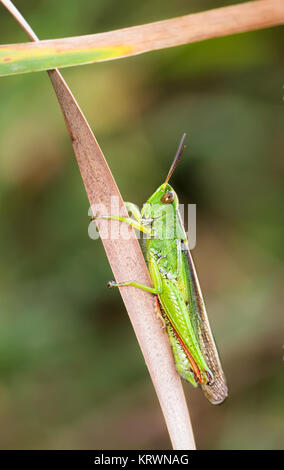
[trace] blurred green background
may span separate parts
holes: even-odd
[[[188,148],[172,181],[182,203],[197,203],[197,245],[193,252],[212,325],[230,388],[230,396],[222,406],[214,407],[187,383],[184,387],[199,448],[225,449],[278,448],[283,447],[283,254],[283,199],[284,93],[283,28],[273,28],[194,44],[116,61],[65,69],[63,73],[85,114],[104,152],[124,199],[141,205],[162,181],[167,172],[181,134],[188,132]],[[106,282],[113,277],[100,241],[92,241],[88,236],[88,203],[62,116],[46,72],[1,78],[0,89],[0,392],[0,448],[105,449],[162,449],[171,448],[159,405],[119,293],[106,289]],[[186,1],[73,0],[24,0],[14,2],[42,39],[88,34],[163,19],[238,2],[199,0]],[[18,25],[0,4],[0,41],[4,44],[27,41]]]

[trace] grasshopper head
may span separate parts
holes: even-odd
[[[141,212],[142,218],[142,223],[149,223],[151,226],[156,238],[160,239],[171,238],[176,238],[172,228],[176,226],[175,221],[177,213],[178,205],[179,204],[177,195],[171,186],[167,183],[163,183],[147,201],[144,205]]]
[[[148,219],[157,217],[161,212],[167,209],[167,207],[170,207],[170,210],[176,210],[178,203],[178,199],[177,195],[172,187],[167,183],[163,183],[151,196],[144,205],[142,211],[142,217]]]

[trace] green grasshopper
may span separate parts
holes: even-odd
[[[115,216],[101,216],[97,218],[112,219],[122,221],[141,231],[145,237],[146,259],[150,276],[154,287],[149,287],[134,281],[121,282],[117,283],[113,281],[108,282],[108,287],[134,286],[154,294],[160,307],[171,345],[177,371],[183,379],[189,382],[196,388],[199,383],[207,399],[214,404],[219,404],[227,397],[228,392],[224,375],[209,324],[203,299],[178,207],[178,196],[168,183],[185,148],[183,145],[186,135],[184,134],[166,179],[164,183],[159,187],[143,206],[141,213],[133,203],[125,203],[128,210],[134,218]]]

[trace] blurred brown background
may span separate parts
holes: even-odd
[[[283,144],[284,90],[283,27],[212,40],[116,61],[65,69],[63,73],[92,127],[104,152],[124,198],[141,205],[164,179],[182,132],[188,132],[188,148],[172,181],[182,203],[197,203],[197,246],[193,252],[212,325],[230,388],[230,396],[222,406],[215,407],[206,402],[200,391],[185,385],[198,447],[219,449],[283,447],[283,242]],[[157,400],[118,290],[108,291],[106,283],[112,276],[101,242],[88,239],[88,203],[62,117],[46,73],[36,73],[0,79],[0,395],[0,448],[129,449],[171,448]],[[42,39],[87,34],[154,21],[238,2],[194,0],[132,2],[128,0],[60,0],[24,0],[14,2]],[[16,23],[0,4],[0,43],[24,42],[27,38]]]

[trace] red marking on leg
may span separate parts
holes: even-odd
[[[193,357],[177,332],[173,325],[168,316],[167,317],[167,318],[178,340],[180,344],[190,363],[194,373],[199,382],[202,384],[206,383],[206,382],[202,376],[197,364]],[[159,307],[164,311],[162,307],[161,303],[157,295],[156,299],[157,303],[157,306],[161,306]],[[205,373],[209,380],[208,374],[205,370]],[[210,382],[210,380],[207,381]]]
[[[156,315],[160,316],[161,317],[160,304],[158,298],[158,296],[155,296],[155,307]]]
[[[202,378],[201,373],[193,357],[186,346],[183,342],[182,340],[173,326],[173,329],[181,346],[189,361],[192,367],[193,371],[197,378],[200,383],[205,383],[205,380]]]
[[[159,301],[158,296],[155,296],[156,303],[156,307],[158,311],[160,309],[160,305]]]

